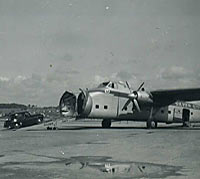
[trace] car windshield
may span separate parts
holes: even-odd
[[[25,116],[29,116],[31,115],[27,112],[26,111]]]

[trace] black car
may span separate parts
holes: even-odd
[[[36,114],[32,115],[28,112],[26,111],[22,111],[24,112],[17,112],[10,115],[9,116],[7,120],[6,120],[4,124],[4,128],[9,128],[9,129],[25,127],[35,125],[43,122],[44,115],[40,114]]]

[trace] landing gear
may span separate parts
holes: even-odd
[[[182,126],[185,127],[190,127],[192,125],[188,122],[190,121],[184,121]]]
[[[148,129],[157,128],[157,124],[158,125],[156,121],[153,121],[148,119],[146,124],[147,128]]]
[[[146,123],[147,129],[156,128],[157,128],[157,121],[152,120],[154,119],[153,116],[153,106],[150,111],[150,113],[149,118],[148,118]]]
[[[155,128],[159,127],[158,126],[158,122],[155,122]]]
[[[102,128],[110,128],[111,126],[111,120],[109,120],[103,119],[102,124]]]

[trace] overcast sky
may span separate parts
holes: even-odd
[[[137,88],[143,80],[147,89],[200,87],[200,0],[0,0],[0,103],[13,102],[28,104],[36,104],[40,106],[53,105],[57,105],[60,97],[65,90],[69,90],[78,92],[78,88],[94,87],[99,83],[105,80],[117,80],[128,81],[133,88]]]

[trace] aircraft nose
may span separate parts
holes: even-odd
[[[92,107],[92,99],[87,90],[85,91],[82,90],[78,97],[77,102],[77,111],[80,116],[86,116],[86,117],[90,114]]]

